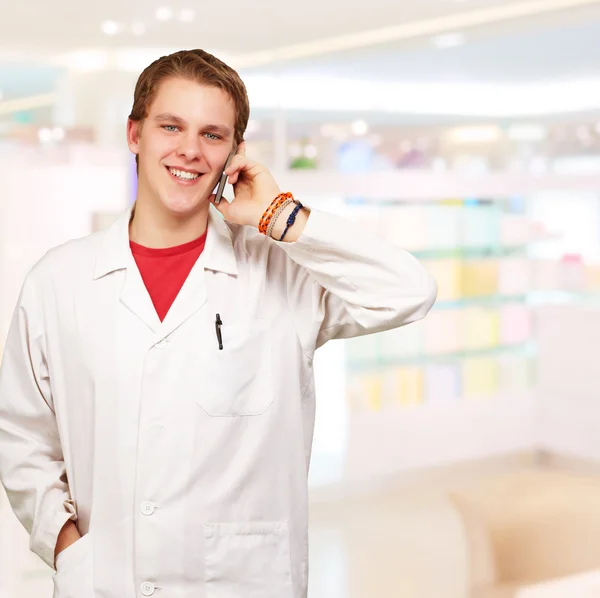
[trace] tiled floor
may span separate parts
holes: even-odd
[[[311,546],[310,598],[462,598],[464,563],[459,525],[453,513],[438,492],[420,488],[407,488],[397,494],[376,496],[339,502],[312,505]],[[44,566],[38,564],[37,557],[28,553],[26,544],[20,540],[15,548],[20,554],[19,562],[24,574],[21,581],[13,585],[1,598],[51,598],[52,590],[49,575],[44,574]],[[0,566],[11,566],[6,559],[15,558],[15,554],[3,560]]]
[[[311,576],[309,598],[467,598],[466,546],[461,522],[447,498],[448,490],[494,474],[535,469],[541,466],[573,469],[573,463],[541,463],[537,455],[526,454],[438,470],[402,476],[378,492],[364,493],[362,497],[322,500],[313,495],[311,514]]]
[[[314,492],[311,510],[311,565],[309,598],[466,598],[466,565],[464,541],[460,521],[446,498],[446,490],[464,481],[500,470],[505,471],[532,467],[531,458],[522,458],[443,470],[426,475],[403,476],[378,492],[369,487],[359,495],[352,493],[333,499],[324,492]],[[26,538],[16,526],[10,533],[14,536],[8,543],[6,534],[2,534],[2,553],[0,567],[4,570],[17,568],[24,574],[9,587],[0,588],[0,598],[49,598],[52,594],[49,574],[39,567],[37,557],[28,554]]]
[[[465,557],[460,522],[440,491],[416,488],[405,488],[400,491],[338,504],[313,506],[311,528],[311,571],[310,598],[465,598]]]

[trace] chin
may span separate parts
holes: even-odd
[[[184,216],[185,215],[190,215],[198,213],[201,210],[206,208],[209,202],[208,197],[192,198],[187,197],[185,198],[174,198],[172,197],[161,202],[166,209],[171,213]]]

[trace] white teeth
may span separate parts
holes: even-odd
[[[183,180],[194,180],[198,178],[200,174],[196,173],[192,173],[176,170],[178,169],[169,168],[169,171],[175,176]]]

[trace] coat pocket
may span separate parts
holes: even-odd
[[[287,522],[271,522],[219,523],[204,525],[205,546],[206,552],[205,575],[207,598],[293,598],[289,544],[289,534]]]
[[[93,565],[92,542],[89,533],[60,553],[56,561],[56,571],[53,577],[54,587],[53,598],[94,598],[93,581]]]
[[[258,320],[249,325],[224,325],[222,329],[223,350],[219,350],[216,345],[207,353],[205,363],[206,371],[197,401],[207,414],[218,417],[259,415],[265,412],[273,401],[271,342],[271,325],[269,320]]]

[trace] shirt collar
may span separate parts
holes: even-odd
[[[94,271],[94,279],[100,278],[114,271],[128,268],[133,262],[129,241],[129,224],[133,208],[130,207],[103,233],[97,250]],[[237,264],[230,228],[216,209],[210,206],[208,228],[204,260],[205,268],[233,275],[238,275]]]

